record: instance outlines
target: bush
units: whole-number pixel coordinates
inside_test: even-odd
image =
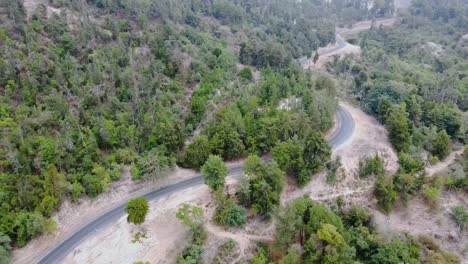
[[[246,223],[246,212],[244,208],[236,204],[233,200],[229,195],[225,196],[222,192],[217,192],[216,197],[217,207],[215,213],[214,218],[216,222],[221,225],[234,227],[235,226],[240,226]]]
[[[448,252],[442,249],[438,243],[428,236],[418,236],[418,240],[421,244],[424,251],[424,254],[420,260],[421,263],[438,263],[455,264],[460,263],[459,258],[455,255]]]
[[[191,232],[190,237],[190,244],[185,248],[180,256],[177,256],[177,263],[184,264],[199,263],[200,260],[203,253],[203,244],[207,236],[206,232],[203,227],[204,219],[203,212],[202,208],[197,207],[193,207],[185,203],[182,208],[180,208],[176,214],[177,218],[190,228]]]
[[[337,179],[338,169],[342,166],[341,162],[341,158],[342,157],[338,156],[334,160],[327,162],[326,166],[327,168],[327,173],[326,182],[331,185],[334,185]],[[344,172],[343,175],[344,177]]]
[[[388,214],[392,209],[395,202],[398,198],[398,194],[395,191],[393,185],[393,177],[385,178],[385,177],[381,175],[379,176],[378,176],[374,186],[374,194],[377,200],[378,206],[379,206],[381,210]]]
[[[126,213],[128,214],[127,218],[127,222],[136,224],[140,224],[143,223],[148,212],[149,208],[148,200],[143,197],[139,197],[141,198],[136,198],[129,201],[126,206]]]
[[[364,178],[372,175],[373,176],[383,175],[385,172],[385,167],[383,158],[382,158],[377,154],[375,154],[375,156],[362,160],[359,161],[359,176]]]
[[[468,210],[463,206],[456,206],[451,209],[452,213],[452,217],[455,222],[460,228],[461,230],[465,230],[468,225]]]
[[[436,207],[439,203],[440,196],[440,192],[438,188],[434,187],[426,187],[425,189],[424,187],[423,193],[426,200],[430,205],[432,207]]]
[[[411,264],[417,264],[419,256],[419,249],[417,246],[410,243],[406,243],[401,241],[393,241],[393,242],[383,245],[377,249],[377,252],[371,256],[371,263],[379,264],[383,263],[394,264],[404,263]]]
[[[251,81],[253,77],[252,70],[251,71],[250,67],[245,67],[241,69],[239,73],[239,76],[243,79],[247,81]]]
[[[446,132],[445,130],[441,130],[437,135],[432,144],[433,145],[433,149],[431,153],[432,154],[436,156],[441,160],[442,160],[448,156],[450,152],[451,145],[451,141],[449,136]]]

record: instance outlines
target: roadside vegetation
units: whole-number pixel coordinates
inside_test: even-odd
[[[119,180],[123,168],[130,168],[133,181],[153,181],[165,177],[177,166],[201,171],[215,203],[214,222],[227,228],[242,228],[252,219],[275,222],[275,238],[271,244],[259,244],[251,263],[416,263],[420,262],[458,263],[457,257],[445,251],[430,238],[400,234],[389,240],[382,237],[371,223],[371,214],[362,207],[343,208],[343,201],[327,207],[304,196],[282,205],[280,198],[288,181],[300,189],[325,168],[327,184],[334,185],[345,177],[340,158],[332,159],[331,149],[323,134],[333,126],[337,102],[337,87],[334,78],[351,80],[351,92],[363,108],[386,126],[391,143],[399,155],[399,169],[391,176],[385,169],[385,158],[376,154],[359,161],[359,178],[375,179],[373,192],[377,206],[388,215],[398,202],[406,206],[414,196],[421,195],[432,208],[437,208],[443,191],[467,192],[467,151],[453,164],[456,168],[443,177],[427,178],[425,166],[445,159],[450,155],[453,145],[466,144],[468,99],[466,26],[468,6],[466,1],[456,0],[449,6],[435,0],[415,0],[394,28],[373,27],[356,39],[362,50],[362,58],[337,57],[327,65],[327,73],[304,71],[297,61],[315,54],[314,62],[318,59],[317,49],[335,42],[335,29],[365,18],[369,19],[395,15],[394,1],[341,1],[312,0],[254,1],[90,0],[86,1],[54,0],[39,2],[32,11],[20,0],[9,0],[0,3],[0,257],[0,263],[8,262],[12,248],[22,247],[45,231],[53,232],[56,224],[50,219],[66,199],[76,203],[84,196],[92,198],[110,190],[112,183]],[[208,233],[205,229],[204,208],[183,204],[176,217],[190,229],[188,243],[176,259],[178,263],[201,263]],[[143,225],[149,208],[146,198],[137,198],[126,204],[127,222]],[[244,159],[244,176],[235,190],[226,189],[225,180],[229,171],[224,162]],[[452,218],[463,233],[467,224],[467,208],[458,206],[451,209]],[[225,242],[218,259],[228,258],[236,243]],[[266,154],[271,155],[271,162],[261,159]]]

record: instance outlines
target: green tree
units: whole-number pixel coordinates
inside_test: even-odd
[[[1,233],[0,234],[0,262],[1,264],[5,264],[9,263],[10,259],[10,253],[12,249],[11,244],[11,240],[8,236]]]
[[[148,212],[149,208],[148,200],[143,197],[139,197],[141,198],[136,198],[129,201],[126,206],[126,213],[128,214],[127,218],[127,222],[137,224],[142,224],[145,220],[145,218]]]
[[[224,195],[222,191],[217,191],[216,196],[216,208],[214,216],[215,221],[220,225],[229,226],[240,226],[246,223],[246,212],[244,208],[238,205],[233,201],[232,197],[228,195]]]
[[[199,263],[203,252],[203,244],[206,238],[206,232],[203,227],[204,219],[203,213],[203,209],[199,207],[193,207],[187,204],[185,204],[177,211],[176,216],[177,218],[190,228],[191,232],[190,239],[191,243],[184,249],[181,255],[177,257],[177,263],[186,264]]]
[[[204,218],[203,209],[199,207],[193,207],[188,204],[185,204],[177,211],[176,216],[184,224],[192,229],[194,229],[198,227],[199,226],[203,225],[204,221]]]
[[[377,176],[378,175],[383,175],[385,172],[385,166],[383,158],[382,158],[377,154],[374,155],[376,156],[365,158],[367,159],[361,160],[359,162],[359,176],[362,177],[367,177],[371,175]]]
[[[374,194],[377,200],[377,202],[379,206],[385,213],[389,213],[392,209],[395,201],[397,200],[398,196],[398,195],[394,189],[393,185],[393,181],[392,177],[385,178],[385,176],[381,175],[379,175],[376,180],[374,187]]]
[[[331,149],[328,143],[324,138],[322,133],[316,131],[312,131],[304,140],[303,158],[305,162],[305,166],[309,171],[305,173],[298,177],[298,181],[299,185],[302,185],[309,181],[311,174],[318,172],[331,157]]]
[[[139,179],[148,180],[154,180],[159,179],[167,175],[170,170],[175,164],[174,158],[168,156],[164,154],[162,150],[154,149],[144,154],[138,159],[137,164],[138,174]]]
[[[278,163],[279,168],[284,171],[289,175],[296,177],[302,170],[304,165],[304,161],[302,155],[302,149],[300,145],[292,141],[285,142],[281,142],[276,145],[271,151],[272,156],[274,160]]]
[[[224,122],[218,126],[217,130],[211,137],[209,143],[210,143],[210,147],[213,153],[217,155],[221,156],[225,159],[231,159],[239,157],[244,153],[245,147],[239,134],[233,126]]]
[[[71,184],[70,189],[72,202],[76,202],[80,196],[85,190],[83,186],[78,182],[73,182],[75,183]]]
[[[280,264],[297,264],[301,263],[301,256],[297,250],[291,249],[290,249],[285,257],[278,262]]]
[[[39,210],[44,216],[49,217],[50,217],[53,212],[57,207],[59,202],[58,198],[51,196],[45,196],[42,200],[39,206]]]
[[[246,81],[251,81],[253,77],[252,71],[250,67],[245,67],[241,69],[239,73],[239,76]]]
[[[451,141],[449,136],[446,132],[445,130],[441,130],[437,135],[432,144],[433,148],[432,152],[431,153],[439,158],[439,160],[442,160],[448,156],[450,152],[451,145]]]
[[[185,159],[185,164],[186,164],[191,167],[198,169],[205,163],[211,153],[209,144],[208,139],[207,137],[202,135],[203,136],[199,136],[195,137],[193,142],[187,147],[186,152],[184,159]]]
[[[210,155],[204,165],[202,166],[201,171],[204,177],[205,182],[211,190],[216,191],[224,188],[224,182],[229,170],[224,163],[221,157],[214,155]]]
[[[60,199],[64,192],[67,185],[67,182],[64,174],[58,172],[56,167],[52,164],[49,164],[43,174],[44,180],[43,179],[44,189],[44,194],[49,195],[57,198]]]
[[[28,241],[40,234],[41,234],[44,228],[44,219],[41,214],[22,211],[15,216],[13,228],[15,231],[17,244],[21,247],[25,245],[27,241]]]
[[[393,241],[393,242],[383,245],[377,249],[377,252],[371,256],[371,263],[387,263],[392,264],[405,263],[414,264],[418,263],[419,253],[419,249],[417,246],[399,241]]]
[[[400,105],[392,107],[386,117],[385,124],[389,132],[389,137],[390,141],[395,148],[399,152],[407,152],[411,144],[410,130],[408,117],[408,113],[406,111],[406,107],[404,103]]]

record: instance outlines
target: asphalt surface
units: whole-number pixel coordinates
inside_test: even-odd
[[[338,34],[336,34],[336,42],[337,46],[334,48],[329,49],[325,50],[318,50],[319,56],[323,56],[326,55],[331,54],[341,49],[346,47],[349,43],[346,42],[345,39]],[[306,65],[310,64],[313,60],[313,58],[301,57],[303,58],[299,58],[298,61],[301,65]]]
[[[88,236],[109,224],[117,220],[125,214],[125,206],[127,202],[127,201],[113,208],[89,222],[80,229],[63,240],[47,252],[38,263],[43,264],[62,263],[61,260],[79,244],[83,240]],[[337,115],[337,121],[338,129],[333,133],[328,141],[332,148],[335,148],[342,144],[352,136],[355,125],[350,113],[342,107],[338,107],[336,115]],[[183,191],[189,188],[203,183],[203,178],[201,174],[189,179],[155,190],[148,192],[142,196],[150,200],[159,199],[172,193]],[[239,175],[243,169],[242,165],[230,168],[229,176]]]
[[[343,48],[348,44],[339,34],[336,34],[336,42],[338,45],[338,46],[332,49],[327,50],[323,51],[319,51],[319,54],[320,56],[330,54]]]

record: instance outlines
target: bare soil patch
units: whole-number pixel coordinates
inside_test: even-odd
[[[319,58],[315,64],[313,60],[309,60],[303,67],[306,69],[311,69],[315,70],[324,69],[326,65],[326,63],[330,61],[336,56],[341,58],[342,56],[347,55],[354,54],[358,56],[361,54],[361,49],[359,46],[353,45],[349,43],[346,43],[346,46],[342,48],[329,53],[327,52],[334,49],[335,49],[337,45],[336,43],[333,44],[328,46],[324,48],[319,48],[318,52],[321,53],[325,53],[325,55],[323,55],[319,56]]]
[[[354,24],[350,27],[338,28],[336,30],[337,33],[346,38],[357,34],[363,31],[368,30],[370,29],[372,25],[372,21],[370,20],[364,20],[366,21],[361,21]],[[384,27],[389,27],[394,25],[397,19],[396,17],[391,17],[393,18],[380,19],[375,21],[374,26],[377,27],[383,26]]]
[[[465,232],[461,232],[456,224],[451,218],[451,208],[458,205],[464,205],[468,204],[468,195],[462,192],[458,193],[452,193],[446,192],[442,195],[440,204],[438,208],[434,209],[427,205],[423,198],[419,197],[412,200],[407,207],[402,207],[396,208],[387,216],[374,209],[374,220],[378,229],[381,233],[385,234],[390,238],[394,232],[406,232],[415,236],[422,235],[426,235],[430,236],[440,243],[443,248],[449,251],[459,254],[463,264],[468,258],[468,237]]]

